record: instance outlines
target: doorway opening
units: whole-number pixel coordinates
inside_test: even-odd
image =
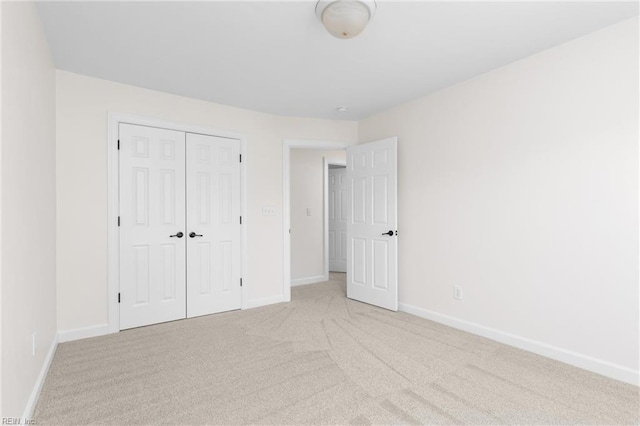
[[[330,207],[329,196],[330,170],[340,167],[345,168],[347,143],[298,140],[285,140],[283,144],[283,174],[284,178],[283,227],[284,234],[283,273],[283,301],[291,301],[291,287],[295,286],[315,283],[329,280],[330,256],[336,254],[336,244],[341,243],[329,238]],[[346,200],[346,193],[341,196]],[[343,238],[346,246],[346,237]]]
[[[347,270],[347,240],[346,236],[347,218],[347,195],[346,172],[346,161],[342,161],[338,162],[329,160],[325,157],[325,171],[324,194],[325,216],[325,258],[328,259],[327,272],[327,276],[331,273],[341,273],[346,274]]]
[[[283,191],[284,195],[283,222],[283,302],[291,302],[292,271],[291,267],[292,239],[291,189],[292,177],[292,150],[296,148],[315,149],[345,149],[347,168],[346,178],[347,196],[346,223],[347,257],[346,294],[348,298],[357,300],[394,311],[398,310],[398,302],[397,181],[397,136],[352,146],[343,143],[329,142],[285,140],[283,144]],[[328,279],[328,255],[322,255],[325,274]]]

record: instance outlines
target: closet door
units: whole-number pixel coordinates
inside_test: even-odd
[[[241,308],[240,274],[241,270],[240,189],[240,149],[238,140],[187,133],[186,137],[187,239],[187,317],[192,317]]]
[[[169,130],[124,124],[119,124],[120,232],[120,330],[184,318],[186,314],[185,251],[186,247],[185,220],[185,133]]]

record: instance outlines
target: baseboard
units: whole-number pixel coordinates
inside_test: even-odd
[[[46,357],[38,377],[31,393],[24,411],[22,419],[26,421],[33,418],[34,411],[40,395],[43,385],[54,357],[58,344],[58,337],[56,334],[53,339]]]
[[[291,287],[303,285],[312,284],[320,282],[328,281],[328,276],[322,275],[316,275],[318,276],[314,276],[303,278],[295,279],[291,280]]]
[[[58,331],[58,338],[60,343],[68,342],[88,338],[102,336],[108,334],[109,332],[108,324],[100,324],[102,325],[91,326],[77,329]]]
[[[282,295],[272,297],[248,300],[243,306],[242,309],[249,309],[272,304],[279,303],[283,301]]]
[[[640,382],[640,371],[575,352],[551,345],[488,327],[472,322],[445,315],[417,307],[408,304],[400,303],[398,310],[414,315],[483,337],[559,361],[611,378],[638,386]]]

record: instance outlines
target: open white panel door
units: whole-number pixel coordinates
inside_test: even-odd
[[[187,237],[187,318],[237,309],[241,308],[241,245],[240,210],[240,141],[233,139],[187,133],[186,139]]]
[[[347,147],[347,168],[346,175],[349,207],[347,213],[347,297],[394,311],[398,310],[397,223],[397,138],[393,137],[379,141]]]
[[[186,314],[185,271],[185,133],[170,130],[126,124],[119,124],[120,234],[120,330],[184,318]]]

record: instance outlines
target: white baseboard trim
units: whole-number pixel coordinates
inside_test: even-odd
[[[108,324],[99,324],[101,325],[91,326],[77,329],[58,331],[58,339],[60,343],[68,342],[82,339],[101,336],[105,335],[109,333],[109,329]]]
[[[55,354],[58,344],[58,337],[56,334],[52,341],[48,352],[38,377],[35,383],[23,413],[22,421],[32,419],[34,412],[37,403],[45,380]]]
[[[291,287],[304,285],[317,283],[320,282],[328,281],[328,276],[322,275],[316,275],[318,276],[313,276],[304,278],[294,279],[291,282]]]
[[[249,309],[272,304],[279,303],[283,301],[282,294],[277,296],[264,298],[248,300],[241,309]]]
[[[468,321],[449,316],[403,303],[399,303],[399,310],[414,315],[483,337],[559,361],[611,378],[638,386],[640,385],[640,372],[627,367],[568,350],[541,342],[526,338]]]

